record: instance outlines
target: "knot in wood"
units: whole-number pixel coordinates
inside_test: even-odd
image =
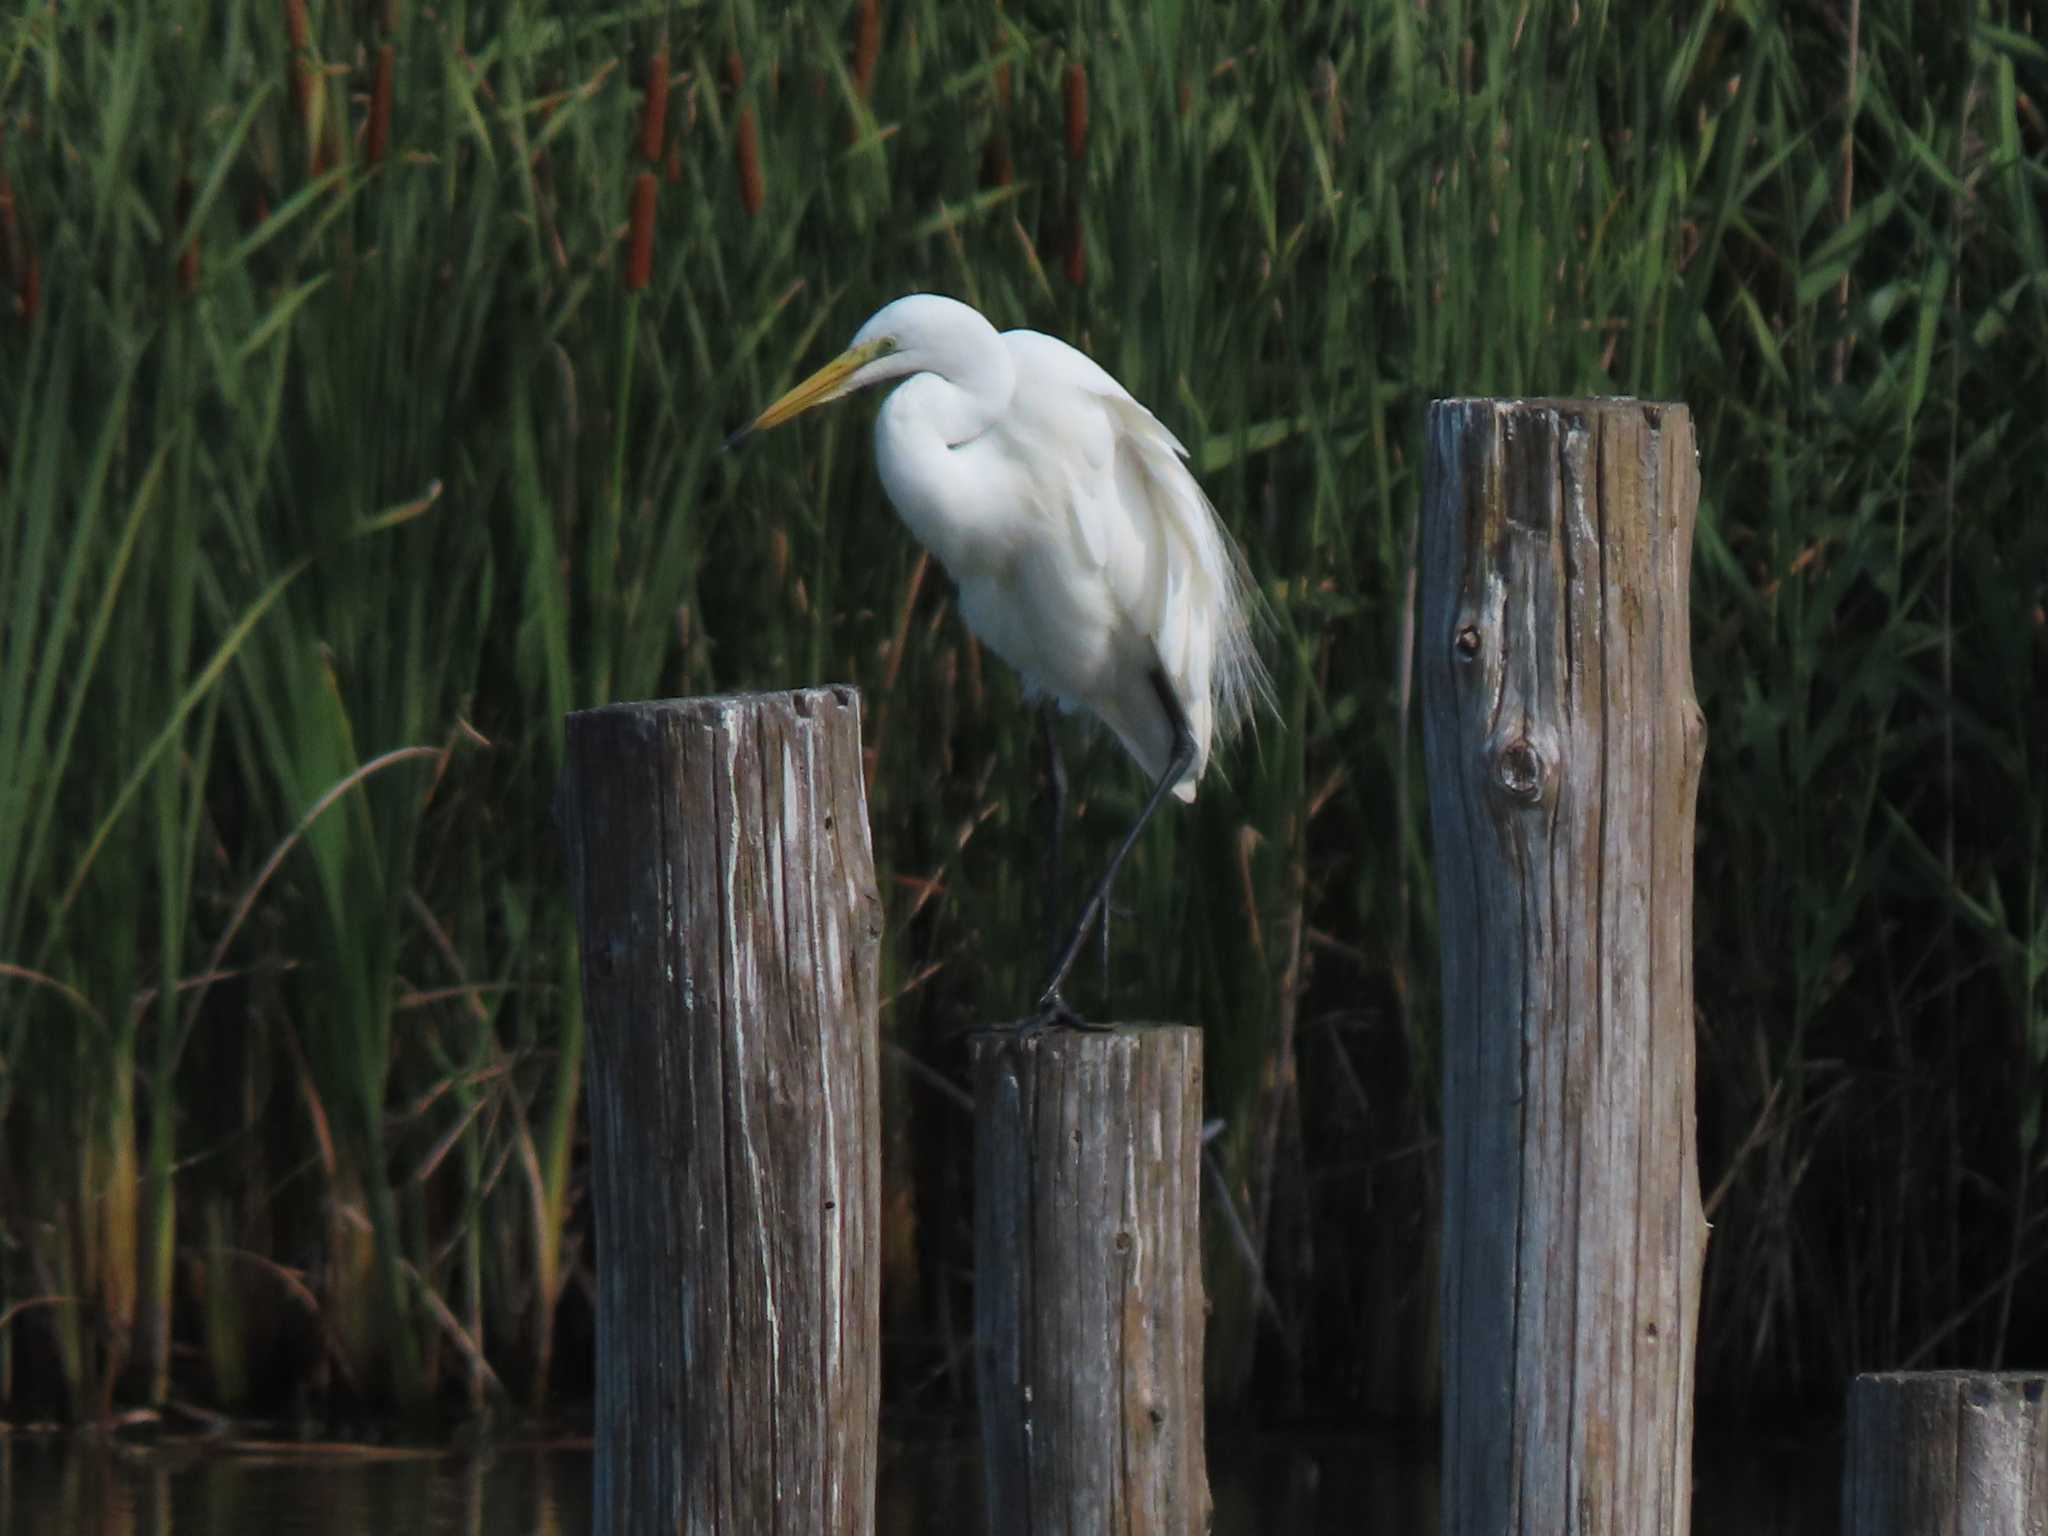
[[[1454,650],[1459,660],[1469,662],[1478,656],[1481,646],[1481,636],[1477,624],[1468,623],[1461,626],[1456,633],[1454,640]]]
[[[1544,763],[1541,755],[1531,742],[1523,737],[1516,737],[1507,742],[1497,753],[1494,778],[1497,786],[1509,799],[1522,804],[1534,804],[1543,797]]]

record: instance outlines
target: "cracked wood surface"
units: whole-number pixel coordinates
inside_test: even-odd
[[[858,695],[848,687],[610,706],[569,716],[566,775],[558,803],[579,930],[589,1037],[589,1100],[599,1281],[594,1529],[600,1535],[865,1536],[873,1530],[879,1396],[877,966],[881,922],[862,775]]]
[[[989,1532],[1002,1536],[1198,1536],[1211,1526],[1203,1431],[1202,1351],[1205,1309],[1200,1272],[1201,1033],[1185,1026],[1132,1026],[1099,1033],[1053,1028],[1035,1036],[982,1035],[972,1042],[976,1127],[975,1243],[977,1364]]]
[[[1843,1484],[1843,1536],[2048,1536],[2048,1373],[1928,1371],[1865,1374],[1854,1378],[1849,1389]]]
[[[1696,1167],[1691,916],[1695,803],[1706,733],[1690,680],[1688,580],[1699,471],[1686,408],[1631,401],[1437,401],[1428,416],[1419,643],[1444,988],[1444,1530],[1446,1536],[1683,1535],[1689,1528],[1694,1355],[1705,1232]]]

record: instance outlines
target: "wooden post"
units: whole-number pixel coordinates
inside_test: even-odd
[[[873,1529],[879,1405],[877,961],[880,925],[862,773],[857,694],[848,687],[610,706],[569,716],[566,776],[558,803],[579,927],[590,1040],[589,1096],[599,1277],[594,1530],[600,1535],[867,1536]]]
[[[2048,1374],[1932,1371],[1858,1375],[1850,1385],[1843,1490],[1843,1536],[1915,1536],[1932,1531],[1954,1536],[2039,1536],[2048,1525]]]
[[[1444,1003],[1444,1536],[1683,1535],[1689,1527],[1694,1347],[1706,1230],[1699,1198],[1695,1136],[1691,913],[1695,798],[1705,738],[1689,664],[1688,571],[1698,483],[1693,431],[1685,407],[1634,402],[1453,400],[1432,405],[1424,492],[1420,661],[1439,899]]]
[[[996,1536],[1073,1536],[1112,1531],[1198,1536],[1209,1529],[1210,1506],[1203,1438],[1202,1351],[1205,1314],[1200,1275],[1200,1033],[1179,1025],[1086,1032],[1060,1028],[1026,1036],[986,1035],[973,1042],[976,1119],[975,1322],[989,1530]]]

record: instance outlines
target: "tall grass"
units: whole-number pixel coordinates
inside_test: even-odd
[[[1645,15],[1596,4],[968,7],[929,1],[614,8],[99,2],[18,13],[0,44],[0,1402],[85,1416],[176,1396],[325,1413],[548,1405],[587,1371],[589,1228],[579,1202],[582,1023],[549,813],[565,710],[604,699],[849,679],[862,685],[889,929],[891,1393],[907,1412],[963,1405],[968,1122],[945,1092],[963,1025],[1017,1010],[1041,949],[1035,725],[879,497],[857,405],[728,457],[722,436],[897,293],[928,286],[1084,344],[1180,432],[1271,598],[1281,713],[1142,848],[1120,890],[1113,962],[1083,1006],[1206,1027],[1215,1400],[1272,1409],[1417,1408],[1433,1393],[1435,933],[1409,670],[1421,411],[1435,394],[1622,392],[1688,400],[1700,421],[1705,492],[1694,597],[1697,679],[1712,730],[1699,859],[1702,1143],[1714,1209],[1701,1380],[1712,1394],[1832,1398],[1851,1365],[2002,1357],[2044,1343],[2041,1107],[2048,1082],[2048,820],[2042,804],[2048,538],[2031,493],[2048,472],[2042,16],[1986,0],[1939,29],[1903,0],[1865,0],[1856,21],[1735,4]],[[1078,859],[1099,858],[1143,789],[1111,744],[1073,734]]]

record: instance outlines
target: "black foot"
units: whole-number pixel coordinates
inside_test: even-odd
[[[1054,987],[1047,990],[1039,1000],[1036,1013],[1019,1023],[1019,1027],[1034,1034],[1056,1027],[1092,1032],[1110,1032],[1114,1026],[1093,1023],[1086,1019],[1066,1001],[1058,988]]]

